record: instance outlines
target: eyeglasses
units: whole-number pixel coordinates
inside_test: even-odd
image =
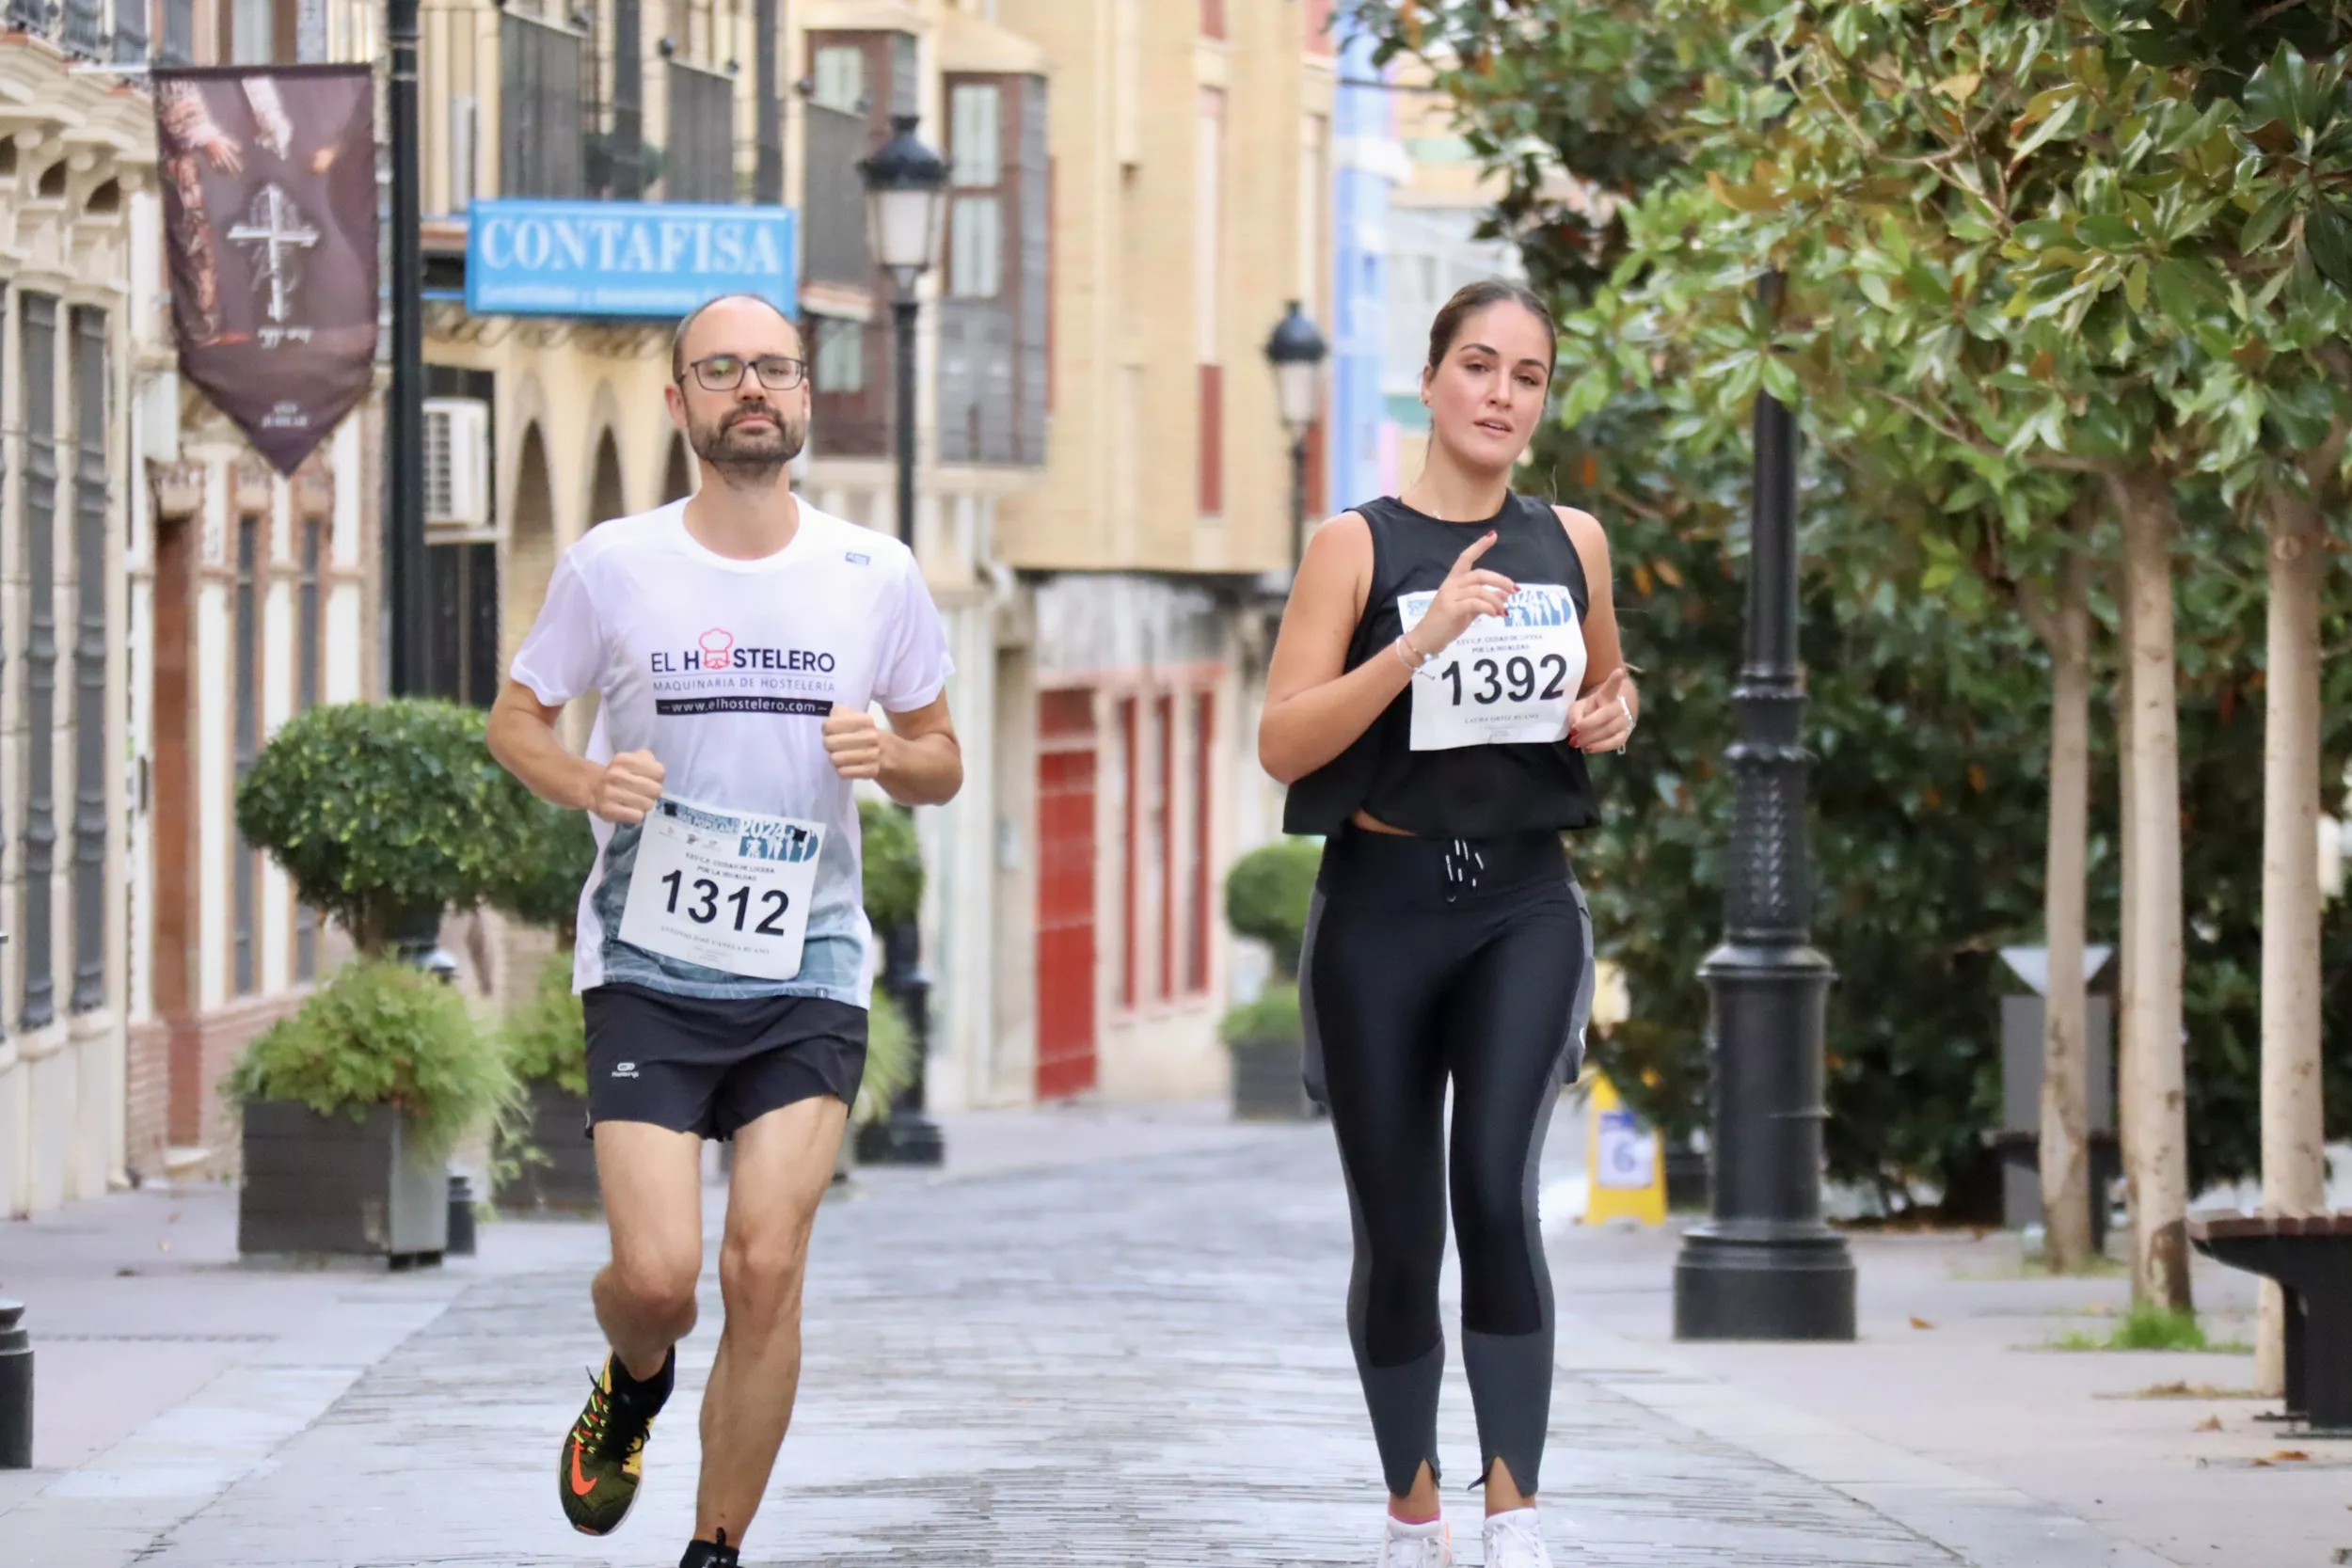
[[[779,356],[763,356],[749,360],[735,355],[715,355],[694,361],[691,367],[699,385],[707,391],[732,391],[740,386],[747,369],[756,374],[760,386],[771,390],[788,390],[803,385],[807,368],[803,359]]]

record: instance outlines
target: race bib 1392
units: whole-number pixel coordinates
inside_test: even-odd
[[[1522,583],[1510,598],[1504,617],[1481,616],[1418,674],[1413,684],[1409,745],[1413,751],[1446,750],[1480,744],[1547,743],[1562,740],[1585,672],[1586,654],[1581,622],[1570,590],[1562,584]],[[1400,594],[1398,604],[1403,629],[1409,633],[1425,615],[1435,592]]]

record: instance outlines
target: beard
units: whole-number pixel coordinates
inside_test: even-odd
[[[786,467],[803,451],[806,429],[781,410],[765,404],[746,404],[709,423],[690,423],[689,441],[694,452],[729,484],[745,488],[774,484]],[[763,416],[768,422],[749,422]]]

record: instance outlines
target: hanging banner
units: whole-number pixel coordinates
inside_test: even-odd
[[[153,73],[168,264],[181,372],[235,424],[279,473],[290,475],[366,393],[373,376],[377,334],[377,193],[371,67],[356,66],[158,70]]]

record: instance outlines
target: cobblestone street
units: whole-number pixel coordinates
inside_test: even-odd
[[[822,1213],[809,1295],[807,1363],[799,1414],[744,1560],[756,1564],[904,1565],[1372,1564],[1382,1495],[1341,1321],[1350,1228],[1326,1130],[1250,1132],[1221,1149],[943,1182],[869,1172]],[[672,1563],[691,1529],[695,1404],[717,1337],[716,1278],[706,1275],[703,1326],[680,1351],[680,1390],[654,1438],[640,1509],[617,1537],[592,1542],[565,1529],[554,1498],[554,1454],[599,1348],[584,1287],[602,1243],[595,1227],[513,1224],[485,1227],[484,1258],[527,1243],[548,1254],[522,1273],[485,1273],[323,1408],[225,1487],[191,1487],[161,1425],[0,1518],[7,1560],[53,1568],[410,1568],[411,1564]],[[1673,1413],[1699,1385],[1570,1320],[1564,1323],[1545,1485],[1549,1539],[1563,1565],[1924,1568],[1959,1563],[2127,1564],[2155,1560],[2083,1539],[2009,1495],[1964,1496],[1957,1534],[1860,1501],[1880,1482],[1891,1496],[1936,1495],[1933,1517],[1950,1517],[1951,1488],[1883,1460],[1818,1481],[1723,1431],[1774,1424],[1699,1398],[1689,1422]],[[1440,1431],[1458,1553],[1478,1561],[1475,1436],[1455,1355]],[[2001,1538],[1983,1556],[1937,1544],[1985,1531]]]

